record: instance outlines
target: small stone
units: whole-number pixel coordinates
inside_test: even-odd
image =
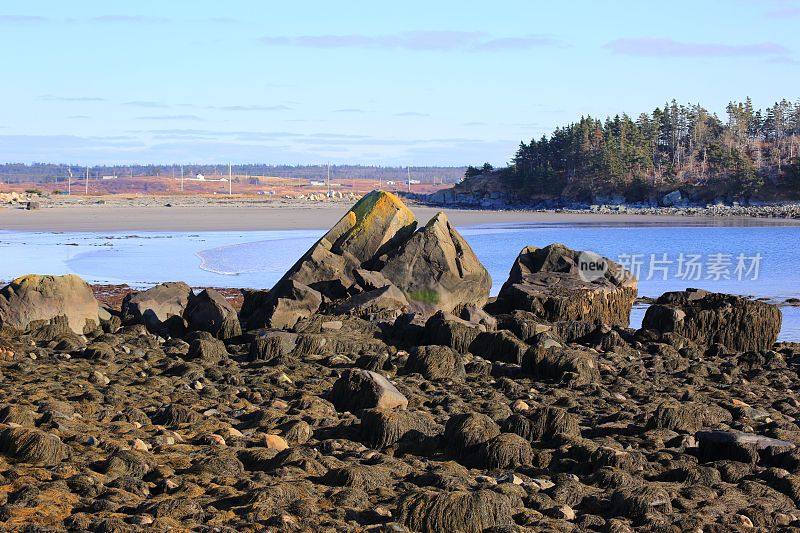
[[[754,525],[750,518],[744,515],[740,514],[736,514],[735,517],[737,523],[746,528],[752,528],[755,526]]]
[[[549,480],[541,478],[536,478],[531,481],[531,484],[535,486],[540,490],[546,490],[556,485],[553,482]]]
[[[522,400],[518,399],[512,403],[512,409],[516,412],[520,412],[529,410],[530,408],[529,404]]]
[[[110,379],[102,373],[98,371],[92,371],[89,376],[89,381],[94,384],[102,386],[106,386],[110,383]]]
[[[37,358],[36,354],[32,352],[30,353],[29,354],[29,358],[32,360],[36,360]]]
[[[283,451],[289,447],[288,444],[284,438],[278,435],[268,434],[264,436],[265,447],[279,451]]]
[[[144,526],[152,524],[154,520],[151,516],[146,514],[138,515],[132,518],[132,524],[137,525]]]
[[[204,387],[203,384],[199,380],[195,380],[192,384],[192,388],[199,391],[200,389],[201,391]]]
[[[86,445],[91,446],[96,446],[101,442],[96,437],[92,436],[88,436],[85,441]]]
[[[478,483],[483,484],[496,485],[498,481],[494,478],[490,476],[483,475],[479,475],[475,477],[475,481]]]
[[[226,446],[226,442],[222,436],[215,434],[210,434],[205,437],[205,440],[209,443],[207,444],[218,446]]]
[[[234,438],[242,438],[245,436],[242,432],[235,428],[231,427],[230,426],[227,430],[228,434],[229,437]]]
[[[380,506],[379,506],[374,509],[374,513],[379,516],[385,518],[391,518],[392,514],[390,510],[384,507]]]
[[[511,483],[515,485],[523,485],[523,480],[514,473],[507,473],[507,474],[499,476],[496,479],[498,483]]]
[[[562,505],[554,509],[553,515],[557,518],[569,521],[575,520],[576,516],[575,511],[568,505]]]
[[[141,451],[148,451],[149,447],[147,443],[146,443],[142,440],[138,438],[135,438],[132,443],[132,447],[134,450]]]

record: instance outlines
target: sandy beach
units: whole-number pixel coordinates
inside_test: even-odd
[[[350,207],[343,203],[324,205],[261,204],[248,206],[237,205],[157,206],[82,205],[61,206],[29,211],[17,208],[0,208],[0,230],[21,231],[237,231],[291,229],[321,229],[331,227]],[[779,219],[691,217],[686,216],[516,211],[490,211],[443,209],[454,225],[462,227],[486,224],[545,223],[564,224],[707,225],[799,225],[800,221]],[[411,206],[419,220],[426,221],[440,209],[416,205]]]

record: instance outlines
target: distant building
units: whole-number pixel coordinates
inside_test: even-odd
[[[115,175],[105,175],[100,178],[103,180],[115,180],[119,177]]]

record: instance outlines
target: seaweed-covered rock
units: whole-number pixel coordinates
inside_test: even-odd
[[[522,250],[516,260],[507,279],[491,307],[492,312],[509,313],[515,310],[529,311],[541,319],[551,322],[570,320],[581,320],[598,323],[627,326],[633,302],[637,293],[637,282],[620,264],[592,253],[572,250],[562,244],[552,244],[543,248],[527,247]]]
[[[83,334],[85,329],[99,326],[100,322],[101,309],[88,284],[79,277],[71,274],[60,276],[38,275],[31,274],[17,278],[0,290],[0,325],[24,331],[34,321],[49,320],[61,315],[66,316],[71,330],[78,334]]]
[[[470,345],[469,349],[471,353],[491,361],[499,361],[516,364],[520,364],[529,346],[517,338],[512,332],[505,330],[480,333]]]
[[[638,487],[627,487],[614,492],[611,498],[611,504],[613,513],[634,520],[642,520],[650,514],[656,512],[667,514],[672,513],[672,503],[669,493],[663,488],[651,485],[646,485]]]
[[[533,452],[530,442],[524,438],[514,433],[501,433],[491,439],[478,445],[469,458],[470,462],[478,467],[491,469],[502,468],[516,468],[530,466],[533,461]]]
[[[184,406],[176,404],[169,404],[160,408],[151,418],[153,424],[161,425],[169,427],[177,427],[186,424],[193,424],[199,421],[201,417],[196,411]]]
[[[586,350],[561,347],[542,347],[536,346],[529,349],[525,354],[522,361],[522,367],[523,371],[537,378],[553,380],[561,380],[567,377],[569,382],[575,385],[581,385],[598,382],[600,377],[596,354]]]
[[[462,354],[468,352],[471,344],[480,333],[486,330],[486,327],[478,324],[469,322],[463,319],[442,311],[438,311],[429,318],[425,324],[422,342],[426,344],[447,346]]]
[[[430,380],[453,379],[463,379],[465,375],[465,369],[461,356],[451,348],[444,346],[420,346],[412,349],[404,367],[404,373],[418,373]]]
[[[188,351],[186,355],[186,359],[196,359],[208,364],[214,364],[228,357],[227,349],[224,343],[220,340],[213,337],[210,333],[203,331],[199,331],[191,334],[187,339],[190,343]]]
[[[444,434],[444,440],[446,445],[453,450],[457,452],[462,452],[482,443],[486,442],[500,434],[500,428],[496,422],[486,415],[481,413],[465,413],[451,416],[446,423]]]
[[[298,335],[294,333],[283,331],[270,331],[260,331],[251,342],[249,352],[249,359],[252,361],[269,361],[277,357],[285,356],[292,352],[296,346],[298,341]]]
[[[504,431],[517,434],[531,442],[543,440],[550,440],[558,435],[575,436],[581,435],[577,417],[562,408],[551,406],[545,406],[532,409],[527,411],[523,414],[513,414],[503,422],[502,427]]]
[[[20,462],[48,466],[57,464],[68,456],[68,449],[58,436],[35,429],[20,427],[7,427],[0,431],[0,453]]]
[[[406,526],[415,531],[428,531],[434,533],[448,533],[452,532],[471,533],[479,533],[497,527],[514,525],[513,515],[523,506],[519,498],[484,489],[472,492],[461,491],[441,492],[422,490],[410,493],[403,498],[399,506],[400,515]]]
[[[396,408],[405,409],[409,401],[383,376],[375,372],[358,369],[349,369],[334,384],[330,396],[332,402],[340,412],[347,411],[357,413],[364,409],[378,408],[383,409],[391,409]]]
[[[717,293],[712,293],[698,289],[688,289],[684,291],[665,293],[657,299],[655,304],[648,307],[641,328],[655,331],[661,334],[670,333],[678,334],[700,345],[707,346],[720,344],[733,351],[765,350],[771,347],[776,340],[781,328],[782,316],[780,310],[777,306],[743,297]]]
[[[362,412],[361,419],[361,433],[363,442],[374,448],[381,449],[396,444],[407,436],[430,436],[435,435],[441,428],[428,413],[420,411],[401,410],[367,409]]]
[[[724,420],[730,420],[731,416],[728,411],[718,407],[705,405],[693,402],[684,402],[669,401],[659,404],[648,423],[649,428],[663,428],[681,432],[694,433],[704,427],[716,426]]]

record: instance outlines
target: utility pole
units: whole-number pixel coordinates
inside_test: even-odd
[[[67,181],[68,189],[68,195],[71,195],[71,183],[73,176],[71,169],[71,167],[68,167],[68,177]]]
[[[180,170],[180,174],[181,184],[180,182],[181,192],[185,191],[184,190],[184,172],[183,165],[181,165]]]
[[[330,172],[330,163],[328,163],[327,166],[327,194],[329,198],[331,195],[331,191]]]
[[[229,163],[229,196],[233,195],[232,194],[232,169],[230,161]]]
[[[407,190],[410,194],[411,190],[411,183],[410,172],[410,168],[411,167],[407,166]]]
[[[89,175],[89,168],[87,165],[86,170],[85,189],[85,195],[89,196],[88,195]]]

